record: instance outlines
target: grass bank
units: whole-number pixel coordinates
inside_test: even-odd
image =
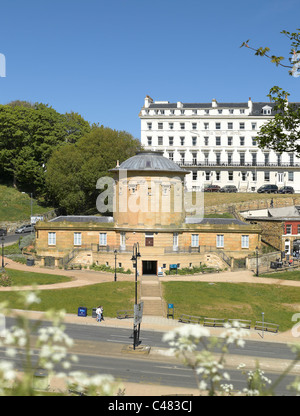
[[[298,270],[295,270],[291,271],[287,271],[264,274],[261,274],[260,277],[266,278],[270,278],[286,280],[291,280],[300,281],[300,271]]]
[[[66,276],[53,275],[41,273],[34,273],[30,272],[11,269],[6,268],[6,273],[12,280],[13,286],[42,285],[60,283],[67,282],[72,279]]]
[[[25,193],[19,191],[13,187],[5,186],[7,185],[0,184],[0,222],[5,221],[13,222],[16,221],[29,221],[31,213],[31,199],[29,195]],[[49,211],[54,209],[50,207],[46,207],[39,205],[35,199],[32,199],[32,211],[33,215],[38,214],[42,214]]]
[[[135,282],[106,282],[77,288],[54,290],[42,290],[39,295],[41,303],[32,305],[31,310],[44,311],[51,309],[59,310],[63,309],[68,313],[77,314],[79,307],[87,307],[89,316],[91,317],[92,309],[102,304],[104,308],[104,316],[115,317],[118,310],[127,309],[133,309],[134,299],[134,294]],[[9,301],[10,307],[17,309],[22,309],[22,306],[19,302],[17,293],[13,292],[0,292],[0,302],[5,300]]]
[[[300,288],[292,287],[284,287],[275,285],[215,283],[212,284],[204,282],[163,282],[163,291],[166,302],[174,304],[175,310],[175,317],[178,318],[182,314],[187,314],[205,317],[232,319],[243,319],[252,320],[253,324],[256,320],[260,320],[264,311],[265,322],[272,322],[280,325],[279,330],[284,331],[290,329],[294,324],[291,319],[293,314],[300,310]]]

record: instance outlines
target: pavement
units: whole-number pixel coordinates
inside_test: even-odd
[[[113,281],[114,276],[110,273],[98,272],[87,270],[71,270],[51,269],[43,267],[22,265],[6,258],[5,263],[6,268],[25,271],[68,276],[72,281],[56,284],[38,286],[39,290],[68,288],[89,285],[97,283]],[[287,286],[300,286],[300,282],[258,277],[254,276],[252,271],[243,271],[234,272],[224,272],[212,274],[187,276],[170,276],[158,277],[160,281],[182,280],[187,281],[243,283],[272,284]],[[159,385],[145,384],[124,383],[125,392],[126,396],[189,395],[200,395],[198,390],[171,387]],[[121,319],[106,317],[101,323],[97,323],[95,318],[91,317],[91,311],[88,311],[88,316],[82,317],[75,314],[66,314],[64,322],[69,323],[102,327],[124,328],[133,329],[133,318]],[[115,354],[128,358],[145,358],[165,361],[174,359],[163,355],[162,349],[152,348],[147,351],[139,349],[133,350],[120,344],[111,344],[107,350],[109,355]],[[143,316],[141,330],[158,331],[163,333],[182,326],[178,320],[161,316],[150,316]],[[277,342],[286,344],[299,342],[299,338],[295,337],[291,331],[275,333],[251,329],[247,338],[253,340],[261,342]],[[266,370],[271,369],[278,371],[283,370],[289,364],[285,361],[265,358],[261,368]],[[257,358],[243,356],[241,361],[249,367],[255,368]],[[43,312],[26,311],[27,318],[44,319]],[[135,276],[118,274],[118,281],[132,281]],[[219,336],[225,329],[209,327],[211,335]],[[228,356],[226,362],[236,368],[236,357]],[[75,344],[75,352],[83,351],[78,340]],[[300,365],[295,367],[294,372],[299,375]],[[10,291],[15,289],[3,287],[0,291]],[[19,289],[30,290],[29,285]],[[25,313],[15,309],[15,313]],[[101,348],[102,352],[106,349]]]

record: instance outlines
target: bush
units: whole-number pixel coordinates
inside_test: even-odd
[[[94,262],[90,267],[91,270],[108,272],[113,273],[115,272],[115,269],[110,267],[111,266],[101,265],[96,265]],[[119,273],[126,274],[130,274],[132,273],[130,269],[126,269],[128,270],[126,272],[123,267],[119,268],[116,268],[116,272]]]

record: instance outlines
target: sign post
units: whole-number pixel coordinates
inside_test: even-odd
[[[140,302],[139,304],[135,304],[134,307],[134,331],[133,344],[133,348],[135,351],[135,347],[138,346],[139,342],[140,329],[140,325],[142,321],[143,311],[143,306],[144,302]]]

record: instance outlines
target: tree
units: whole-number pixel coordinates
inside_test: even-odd
[[[96,188],[98,179],[105,176],[110,176],[109,170],[115,167],[118,159],[121,162],[136,154],[141,148],[140,142],[127,132],[114,130],[102,126],[98,127],[94,127],[91,132],[83,137],[74,144],[70,144],[60,148],[55,151],[47,164],[46,183],[51,202],[60,207],[68,214],[79,214],[96,213],[96,202],[99,192]]]
[[[47,105],[40,103],[32,104],[21,101],[16,101],[9,104],[0,106],[0,176],[12,180],[13,184],[23,189],[40,195],[44,193],[45,169],[46,164],[51,155],[53,150],[68,143],[74,143],[86,133],[91,130],[91,125],[79,115],[75,113],[65,114],[61,114]]]
[[[293,152],[300,157],[300,108],[299,104],[292,104],[288,102],[289,93],[276,85],[270,89],[268,96],[275,104],[273,108],[275,115],[273,119],[261,127],[257,137],[259,147],[264,148],[268,148],[280,153],[285,152]],[[297,29],[297,32],[290,32],[283,30],[281,33],[288,37],[291,42],[290,54],[288,65],[283,64],[284,57],[269,54],[270,49],[267,47],[253,48],[249,46],[249,39],[240,46],[245,47],[255,51],[255,55],[259,56],[266,57],[278,66],[289,68],[289,74],[294,77],[300,76],[300,29]]]

